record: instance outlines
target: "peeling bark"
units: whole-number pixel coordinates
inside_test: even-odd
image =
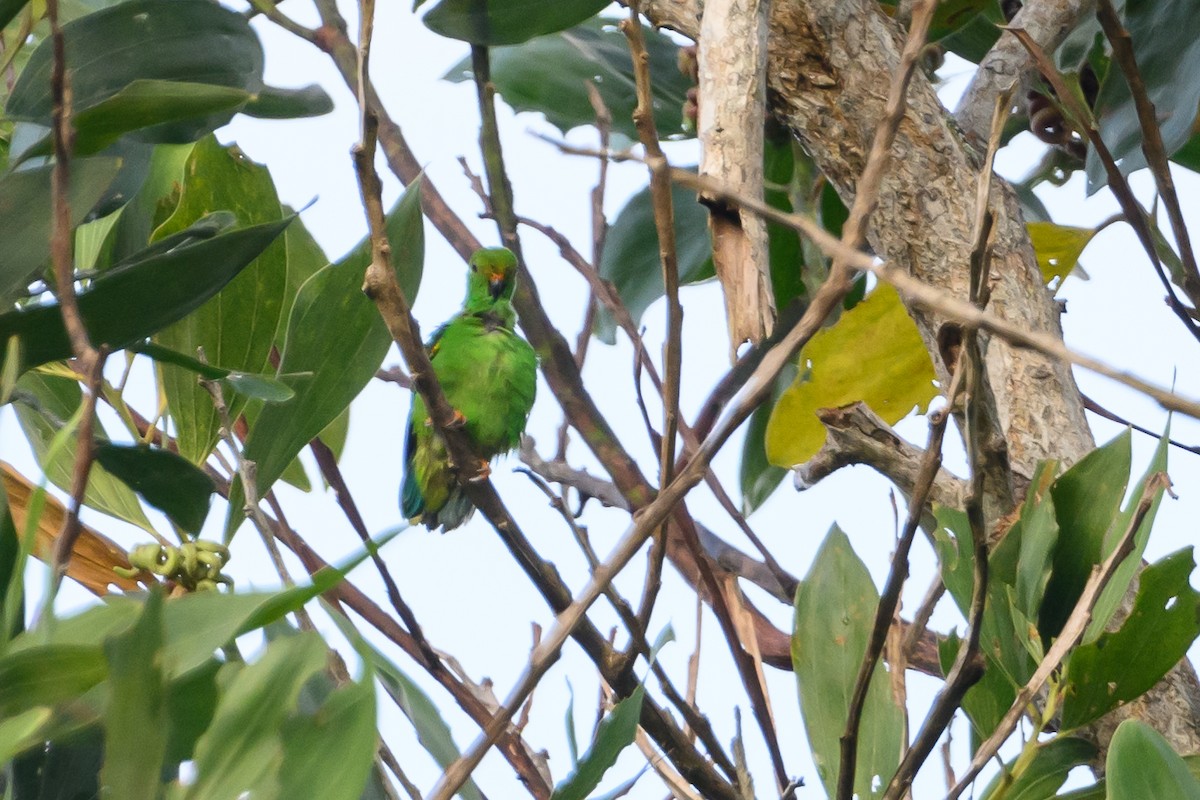
[[[698,54],[699,70],[698,134],[703,149],[699,174],[719,179],[754,197],[763,196],[763,123],[766,107],[767,20],[770,0],[708,0],[701,23]],[[732,356],[743,341],[758,343],[772,331],[775,310],[770,278],[766,223],[759,217],[710,197],[700,198],[709,208],[715,272],[723,288]]]

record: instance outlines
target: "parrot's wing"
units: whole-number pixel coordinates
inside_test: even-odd
[[[425,509],[424,497],[420,488],[414,467],[413,460],[417,446],[412,416],[410,412],[405,431],[405,441],[403,454],[405,473],[401,486],[400,501],[402,513],[405,518],[412,520],[420,517]],[[426,344],[426,351],[431,360],[435,357],[440,339],[449,322],[437,328]]]

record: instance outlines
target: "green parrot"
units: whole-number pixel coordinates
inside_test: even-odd
[[[484,460],[484,475],[488,468],[486,460],[517,447],[535,398],[537,358],[531,346],[513,331],[516,317],[511,301],[515,287],[517,264],[514,254],[504,247],[479,250],[470,258],[466,297],[462,311],[436,330],[426,346],[433,368],[450,405],[463,417],[463,426],[476,454]],[[415,393],[405,437],[405,475],[400,494],[402,512],[413,524],[422,523],[430,530],[448,531],[464,523],[475,509],[460,487],[441,436],[433,430],[423,399]]]

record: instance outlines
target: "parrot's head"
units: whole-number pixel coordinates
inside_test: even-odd
[[[493,306],[500,302],[510,302],[514,292],[517,272],[517,262],[514,254],[505,247],[480,249],[473,254],[469,262],[467,306],[476,309],[485,309]]]

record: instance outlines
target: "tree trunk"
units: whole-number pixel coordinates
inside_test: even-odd
[[[774,0],[768,50],[768,101],[774,116],[794,134],[847,203],[851,201],[900,58],[903,34],[872,0]],[[878,255],[922,280],[966,300],[977,189],[983,166],[981,153],[968,143],[939,101],[929,81],[918,72],[909,88],[907,113],[890,151],[892,155],[868,237]],[[1095,447],[1070,367],[993,338],[985,341],[987,372],[994,404],[994,449],[1007,452],[1011,488],[1020,494],[1039,460],[1054,458],[1069,466]],[[991,290],[990,311],[1026,329],[1061,334],[1056,303],[1045,289],[1014,193],[1003,180],[995,178],[989,200],[994,217],[990,269]],[[1119,716],[1134,713],[1163,733],[1180,753],[1200,753],[1200,684],[1185,661],[1144,697],[1100,722],[1093,733],[1105,745]],[[653,23],[696,38],[700,10],[695,0],[652,0],[641,7]],[[945,320],[910,309],[943,382],[949,375],[936,343]],[[1003,497],[1006,487],[993,482],[989,489],[989,523],[995,523],[1013,500]]]

